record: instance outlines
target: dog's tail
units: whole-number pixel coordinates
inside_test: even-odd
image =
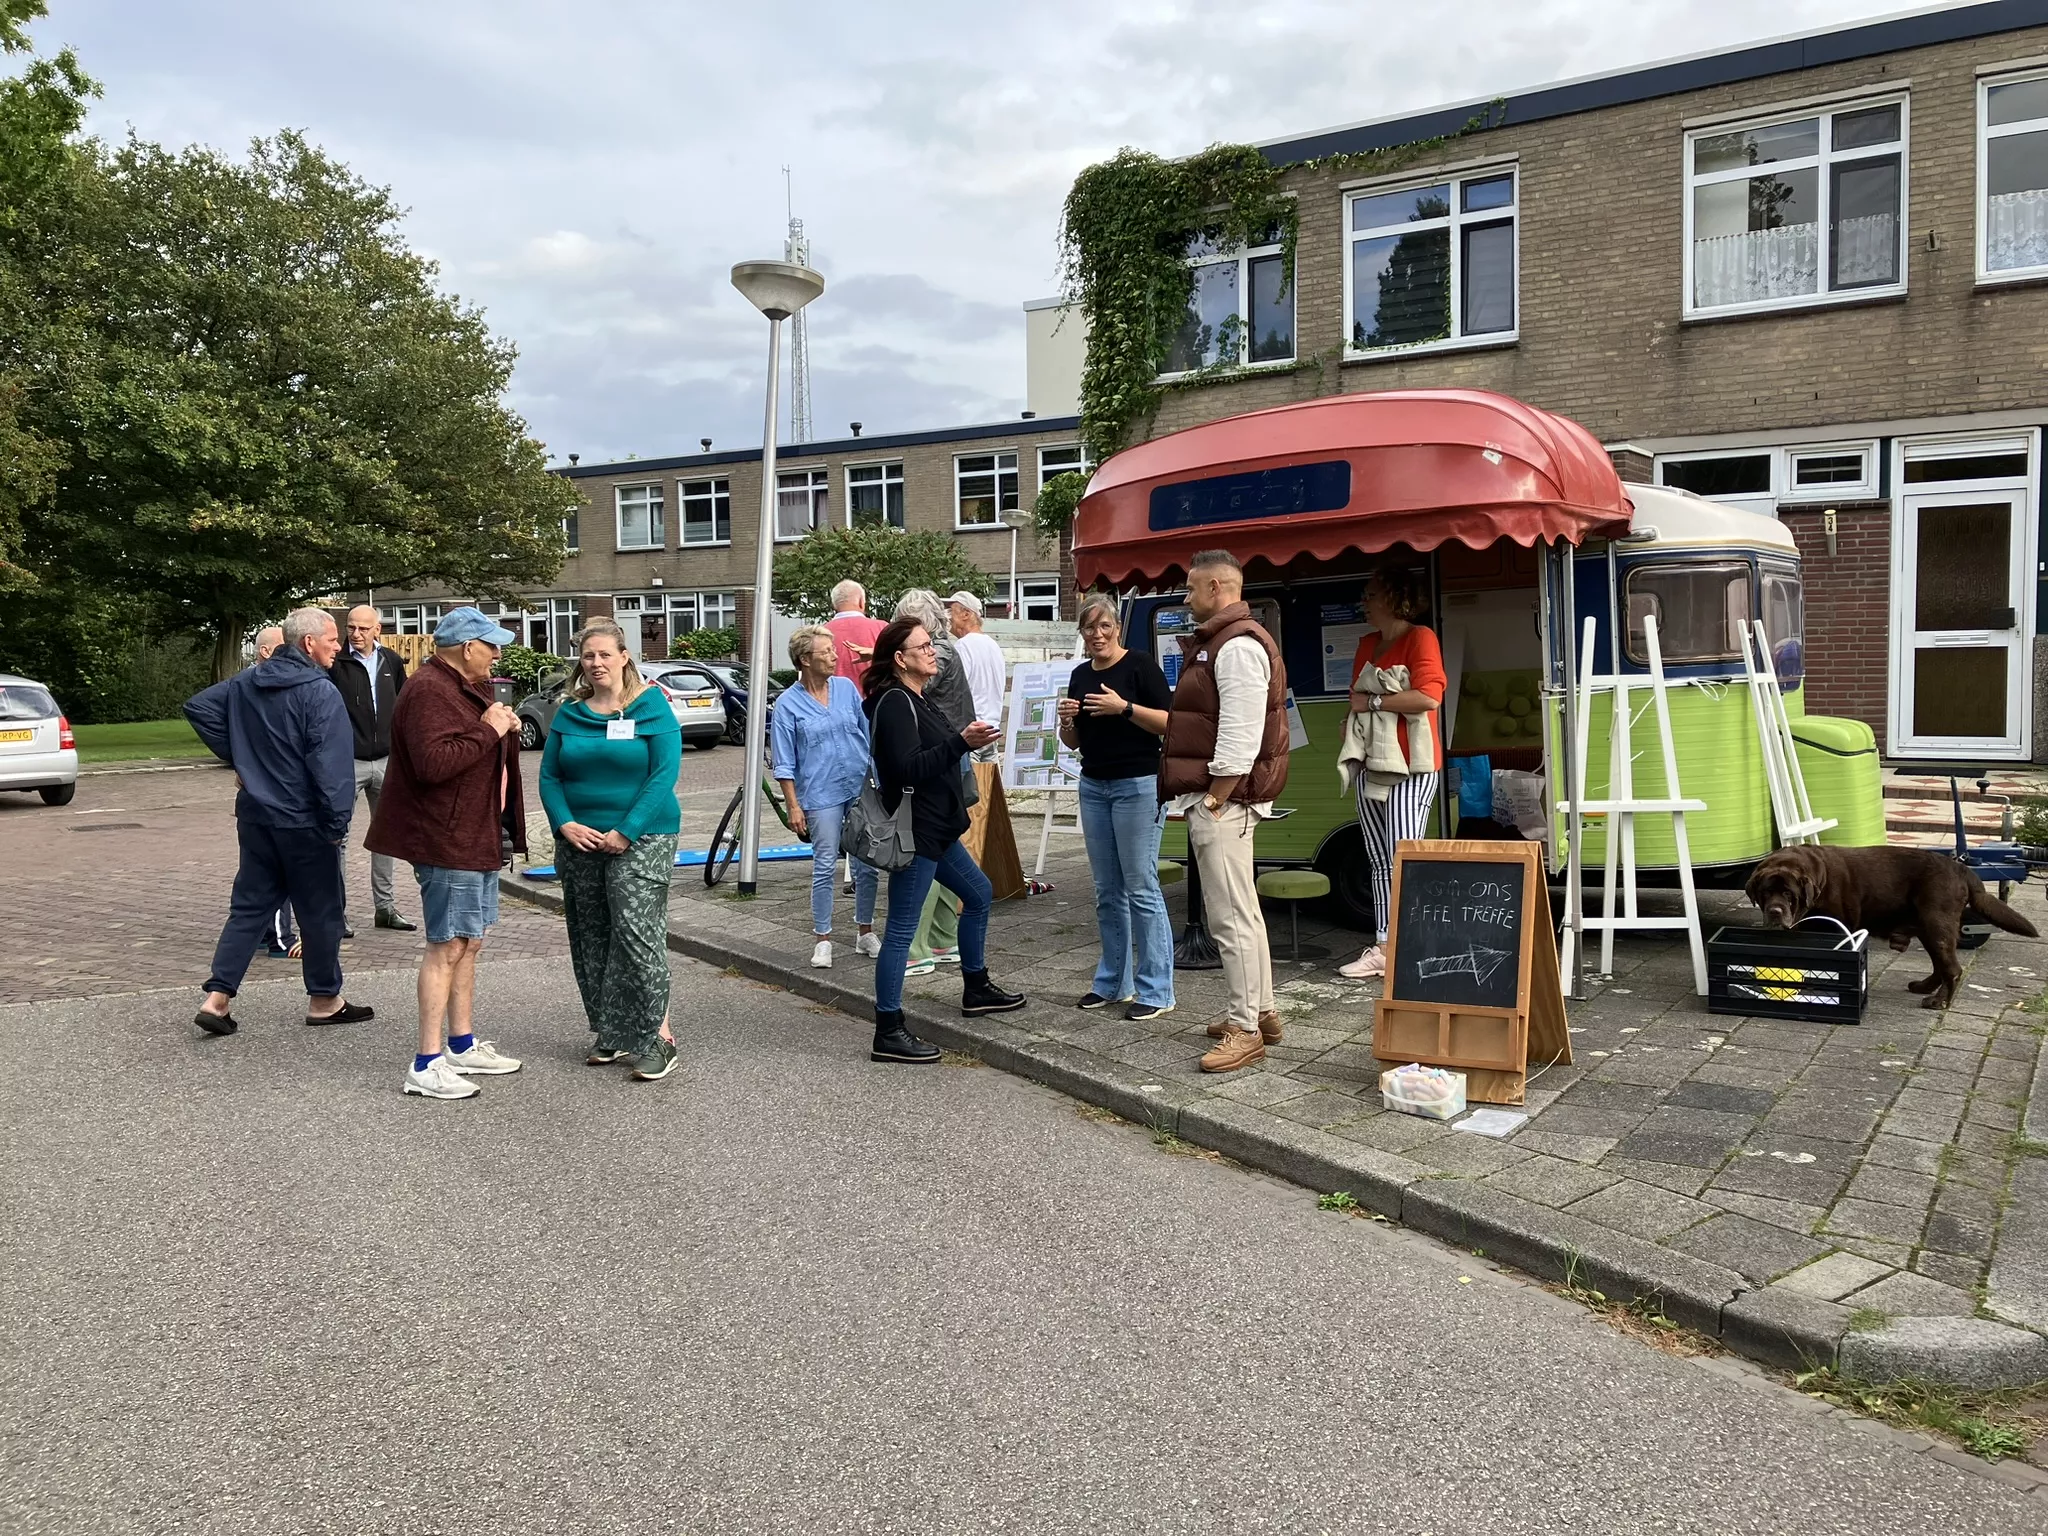
[[[2038,937],[2038,931],[2030,920],[1990,893],[1982,884],[1978,883],[1972,893],[1969,908],[1977,915],[2002,930],[2021,936]]]

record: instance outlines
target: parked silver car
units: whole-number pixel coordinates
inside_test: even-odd
[[[38,792],[47,805],[64,805],[74,799],[79,761],[72,728],[50,692],[40,683],[8,673],[0,673],[0,790]],[[724,726],[722,710],[719,719],[721,734]]]
[[[680,726],[683,743],[705,751],[716,747],[726,734],[726,719],[721,695],[713,681],[689,674],[648,678],[661,687]],[[567,700],[572,673],[529,695],[516,706],[522,749],[533,751],[542,748],[556,710]]]

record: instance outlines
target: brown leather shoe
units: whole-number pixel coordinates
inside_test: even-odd
[[[1277,1044],[1282,1040],[1284,1033],[1282,1017],[1276,1012],[1267,1010],[1259,1015],[1259,1032],[1265,1044]],[[1221,1040],[1230,1026],[1227,1017],[1208,1026],[1205,1032],[1209,1038]]]
[[[1215,1048],[1200,1058],[1200,1067],[1204,1072],[1217,1073],[1233,1071],[1262,1060],[1266,1053],[1265,1044],[1259,1032],[1230,1028]]]

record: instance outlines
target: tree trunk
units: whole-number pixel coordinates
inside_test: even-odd
[[[215,682],[224,681],[240,669],[242,662],[242,649],[245,627],[238,619],[229,618],[222,621],[215,640],[212,669]]]

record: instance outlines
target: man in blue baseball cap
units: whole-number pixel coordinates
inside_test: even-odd
[[[523,787],[518,765],[518,718],[492,696],[490,682],[501,648],[516,638],[472,606],[447,612],[434,631],[435,655],[422,664],[398,696],[385,786],[366,841],[368,848],[412,864],[421,892],[427,944],[418,979],[419,1039],[417,1055],[405,1078],[404,1092],[437,1099],[460,1099],[477,1095],[473,1076],[516,1073],[522,1064],[475,1035],[472,1017],[476,963],[487,929],[497,922],[502,829],[509,825],[516,850],[525,851]]]

